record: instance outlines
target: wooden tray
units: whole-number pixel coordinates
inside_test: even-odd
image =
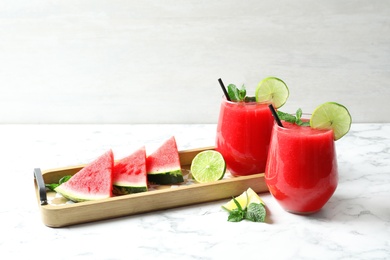
[[[214,149],[214,147],[204,147],[206,148],[179,151],[180,159],[185,180],[184,184],[169,186],[165,186],[161,185],[152,187],[146,192],[132,194],[112,197],[107,199],[74,203],[62,203],[54,202],[62,199],[56,197],[56,192],[46,192],[45,183],[58,183],[59,179],[66,175],[73,175],[86,165],[79,165],[71,167],[48,170],[42,172],[39,168],[34,169],[34,174],[35,178],[34,183],[39,206],[44,224],[50,227],[61,227],[107,219],[172,208],[206,202],[230,198],[238,195],[250,187],[257,193],[266,192],[268,189],[265,183],[263,173],[239,177],[232,177],[228,172],[222,180],[209,183],[197,183],[192,181],[189,169],[193,158],[200,152],[204,150]]]

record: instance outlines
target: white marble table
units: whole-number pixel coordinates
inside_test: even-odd
[[[215,124],[203,125],[0,125],[1,160],[2,164],[0,224],[0,259],[29,259],[34,256],[43,259],[129,259],[134,256],[138,259],[235,259],[243,258],[270,259],[390,259],[390,124],[355,124],[348,135],[337,142],[337,147],[340,179],[338,187],[333,197],[319,213],[309,216],[292,215],[284,211],[268,193],[260,194],[268,208],[268,223],[255,223],[249,222],[231,223],[227,221],[227,214],[220,207],[226,200],[166,210],[63,228],[49,228],[42,223],[33,185],[33,168],[49,169],[87,162],[109,148],[119,157],[144,144],[151,149],[167,137],[175,135],[180,150],[214,145]]]

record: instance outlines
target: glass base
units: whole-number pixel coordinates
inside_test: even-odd
[[[320,208],[319,210],[311,211],[303,212],[290,210],[286,210],[287,212],[298,215],[310,215],[316,213],[320,211]]]

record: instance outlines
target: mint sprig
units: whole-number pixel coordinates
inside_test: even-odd
[[[229,84],[228,87],[228,94],[232,102],[233,101],[242,101],[245,99],[246,95],[246,90],[244,85],[240,88],[242,89],[237,88],[236,85],[232,84]]]
[[[296,112],[295,116],[291,114],[280,111],[277,111],[278,116],[281,120],[302,126],[310,126],[310,122],[308,121],[305,122],[301,120],[302,114],[302,110],[300,107]]]
[[[265,222],[266,212],[264,205],[255,203],[250,203],[247,208],[246,219],[247,219],[253,222]]]
[[[230,100],[236,102],[256,102],[256,97],[254,96],[247,96],[246,93],[245,85],[242,85],[241,89],[237,88],[236,85],[232,84],[229,84],[228,86],[228,90],[227,90]]]
[[[245,218],[246,213],[242,208],[239,202],[233,197],[233,200],[237,207],[237,208],[232,210],[229,212],[228,221],[233,222],[239,222]]]
[[[233,197],[233,200],[237,207],[236,209],[232,210],[229,212],[228,221],[231,222],[239,222],[245,219],[246,219],[253,222],[265,222],[266,212],[264,205],[260,203],[252,203],[248,205],[245,209],[242,209],[242,208],[238,201]]]
[[[63,183],[67,182],[72,176],[73,175],[65,175],[67,176],[63,176],[59,181],[59,183],[57,183],[45,184],[45,187],[52,191],[54,191],[54,189]]]

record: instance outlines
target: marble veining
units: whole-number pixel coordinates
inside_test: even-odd
[[[34,192],[32,171],[35,166],[47,169],[85,163],[110,147],[120,157],[142,145],[152,149],[169,136],[175,135],[180,150],[214,145],[216,124],[197,125],[0,125],[1,154],[3,174],[2,178],[0,220],[0,259],[28,259],[39,254],[44,259],[126,259],[134,257],[138,259],[236,259],[240,258],[291,259],[390,259],[390,153],[390,124],[353,124],[350,133],[336,143],[340,180],[335,194],[320,212],[309,216],[300,216],[285,212],[268,193],[260,194],[267,206],[267,223],[255,223],[249,222],[231,223],[227,221],[227,213],[219,207],[228,200],[219,201],[84,224],[58,229],[46,227],[41,220],[38,204]]]

